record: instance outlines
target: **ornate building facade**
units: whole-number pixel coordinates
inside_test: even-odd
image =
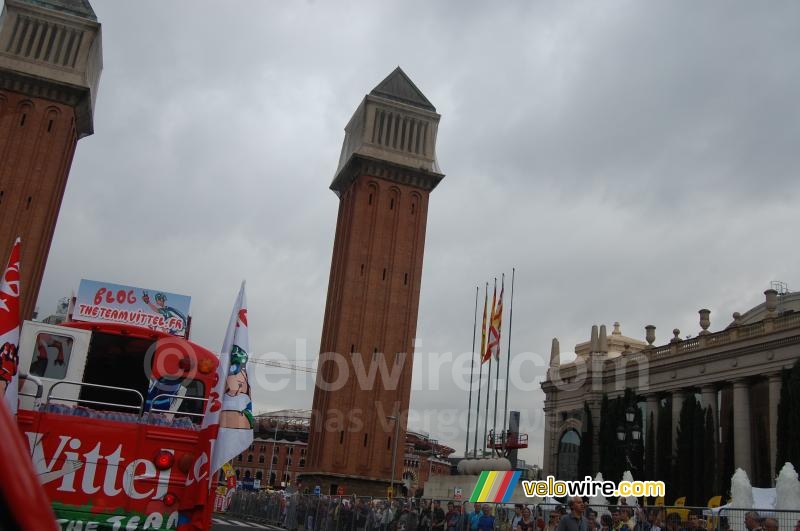
[[[655,345],[655,326],[646,326],[646,341],[623,336],[617,323],[609,336],[604,327],[593,327],[590,341],[576,346],[576,360],[561,364],[558,341],[554,339],[547,379],[541,384],[545,393],[544,474],[555,474],[560,479],[571,479],[577,476],[576,460],[586,425],[584,405],[588,405],[593,425],[592,470],[599,470],[598,426],[601,422],[601,402],[604,394],[611,398],[621,396],[626,388],[633,390],[635,400],[645,419],[641,432],[672,433],[670,448],[675,452],[681,406],[693,394],[704,408],[710,408],[713,416],[718,471],[741,468],[747,472],[754,486],[771,487],[776,468],[777,414],[781,390],[781,371],[791,367],[800,357],[800,293],[770,289],[765,292],[765,301],[743,314],[734,313],[732,322],[722,330],[710,332],[710,312],[704,308],[699,311],[700,332],[694,337],[682,338],[677,328],[668,344]],[[653,454],[659,455],[659,445],[666,444],[653,436]],[[671,408],[671,415],[664,419],[659,413],[667,403]],[[665,431],[657,430],[661,423],[667,423]],[[656,478],[662,472],[655,468]]]

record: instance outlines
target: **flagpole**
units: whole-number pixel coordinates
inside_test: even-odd
[[[499,356],[500,348],[500,335],[498,335],[497,357],[495,384],[495,401],[493,423],[493,430],[495,441],[497,436],[496,432],[497,420],[498,397],[499,385],[499,373],[501,361]],[[503,272],[501,283],[501,297],[500,301],[501,305],[500,319],[502,324],[502,303],[504,280],[504,274]],[[500,334],[501,330],[501,324],[498,328],[498,334]]]
[[[510,370],[511,340],[511,336],[513,317],[513,304],[514,292],[515,268],[512,268],[511,293],[509,311],[509,320],[507,350],[507,364],[506,381],[505,400],[503,420],[503,432],[504,436],[503,441],[503,451],[504,455],[507,446],[506,427],[508,408],[508,399],[509,387],[508,383]]]
[[[492,359],[493,357],[490,351],[489,360],[489,364],[487,377],[488,377],[485,418],[484,426],[483,449],[485,449],[487,440],[488,430],[488,417],[491,386],[491,377]],[[494,317],[496,306],[496,276],[494,282],[494,290],[492,310],[489,321],[489,327],[491,331],[491,323]],[[488,339],[491,343],[491,338]]]
[[[469,389],[468,414],[465,450],[465,458],[468,458],[469,442],[469,435],[471,420],[471,411],[472,389],[474,373],[475,349],[476,338],[477,316],[478,301],[479,291],[479,287],[476,288],[474,316],[473,329],[473,337],[471,359],[472,357],[471,366],[471,371]]]
[[[476,427],[474,439],[474,457],[477,457],[477,442],[479,430],[480,410],[480,404],[482,388],[482,375],[483,359],[485,347],[486,317],[488,294],[488,281],[485,285],[485,296],[484,313],[482,327],[481,354],[480,352],[481,361],[479,368],[479,376],[478,397],[476,411]]]
[[[492,360],[491,356],[489,360],[488,375],[487,393],[486,400],[486,408],[484,422],[483,448],[485,451],[485,446],[487,441],[488,431],[488,418],[490,397],[491,385],[492,381],[491,378]]]

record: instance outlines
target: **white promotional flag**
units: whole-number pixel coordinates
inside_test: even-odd
[[[0,284],[0,395],[4,395],[7,406],[12,414],[16,414],[18,406],[18,356],[20,312],[20,240],[18,237],[12,249],[11,254]]]
[[[220,354],[220,361],[217,372],[218,378],[217,386],[212,390],[203,422],[203,428],[218,426],[217,438],[211,441],[212,446],[210,473],[211,478],[226,463],[245,450],[253,443],[253,423],[251,392],[247,369],[249,346],[245,286],[243,282],[233,310]]]

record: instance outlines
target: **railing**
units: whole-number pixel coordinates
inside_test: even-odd
[[[170,409],[163,409],[155,407],[151,407],[149,411],[151,413],[156,413],[173,414],[177,416],[195,417],[201,419],[205,416],[205,403],[209,400],[201,397],[190,397],[173,394],[159,394],[152,401],[152,403],[157,403],[158,401],[163,399],[172,398],[180,400],[197,401],[201,402],[203,406],[200,413],[185,412],[179,411],[174,411]]]
[[[732,327],[718,332],[706,334],[693,338],[660,346],[649,347],[642,351],[651,360],[658,360],[678,353],[683,354],[700,350],[705,348],[725,345],[740,340],[748,339],[776,331],[786,330],[800,326],[800,313],[793,313],[779,317],[746,325]]]
[[[515,504],[473,503],[462,500],[437,499],[441,512],[435,511],[434,500],[407,498],[392,499],[350,496],[324,496],[305,494],[286,495],[281,491],[236,491],[225,514],[242,520],[278,526],[290,531],[477,531],[480,522],[482,529],[501,531],[514,531],[511,524],[515,517]],[[750,510],[740,509],[674,506],[660,506],[638,507],[589,504],[584,515],[587,522],[587,531],[600,531],[602,527],[627,531],[645,531],[656,525],[663,530],[704,531],[745,531],[744,517]],[[566,507],[560,504],[525,504],[520,507],[530,510],[532,523],[555,528]],[[768,518],[774,518],[778,523],[778,531],[793,531],[800,518],[800,507],[797,511],[758,510],[756,524],[761,528]]]
[[[19,379],[25,382],[31,382],[35,384],[37,389],[35,394],[31,394],[23,391],[24,387],[24,383],[19,387],[22,388],[18,391],[18,395],[33,398],[35,401],[41,398],[43,394],[43,385],[40,379],[37,377],[24,372],[19,372]]]
[[[139,404],[138,406],[126,404],[121,404],[76,398],[67,398],[55,397],[55,400],[70,402],[82,403],[110,407],[128,409],[137,411],[140,416],[142,414],[144,405],[144,399],[141,393],[133,389],[90,383],[65,380],[61,380],[52,385],[48,392],[46,399],[45,404],[49,404],[52,398],[53,393],[56,388],[62,385],[71,385],[83,388],[84,387],[96,389],[110,390],[116,392],[131,394],[138,398]]]

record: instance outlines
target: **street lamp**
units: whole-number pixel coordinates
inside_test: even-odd
[[[390,487],[393,498],[394,491],[395,471],[396,465],[397,445],[397,441],[399,437],[399,433],[400,421],[399,414],[392,416],[385,417],[389,420],[395,422],[395,434],[393,440],[392,450],[391,481]]]
[[[634,424],[635,415],[636,411],[634,407],[630,406],[625,410],[625,425],[619,425],[616,432],[618,441],[623,444],[625,451],[625,457],[628,468],[633,472],[638,469],[631,461],[631,455],[632,451],[636,450],[641,440],[641,428],[638,424]]]

